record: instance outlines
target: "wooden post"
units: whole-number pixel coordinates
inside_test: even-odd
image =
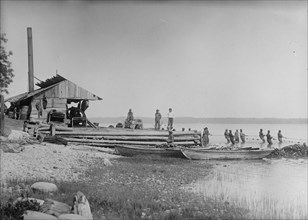
[[[27,29],[28,50],[28,84],[29,92],[33,92],[34,90],[34,76],[33,59],[33,48],[32,33],[32,29],[33,28],[29,27]]]
[[[3,95],[0,95],[1,102],[1,106],[0,121],[0,136],[4,136],[4,99]]]
[[[51,124],[50,127],[50,136],[55,136],[56,132],[56,128],[54,124]]]

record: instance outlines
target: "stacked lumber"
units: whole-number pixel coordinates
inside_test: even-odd
[[[68,131],[56,130],[54,134],[59,137],[63,138],[70,143],[91,145],[95,146],[110,147],[114,147],[114,145],[131,145],[154,146],[158,146],[163,144],[170,143],[170,139],[168,131],[142,130],[136,130],[114,129],[115,130],[89,131],[78,130]],[[193,131],[187,131],[183,132],[179,131],[175,131],[173,134],[173,144],[184,146],[191,146],[200,145],[201,136],[201,132]]]

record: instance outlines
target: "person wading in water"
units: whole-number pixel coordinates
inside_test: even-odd
[[[235,144],[234,135],[232,134],[232,130],[229,130],[229,137],[232,144],[233,146]]]
[[[272,145],[273,144],[272,139],[273,138],[270,134],[270,130],[268,130],[267,136],[266,134],[268,144]]]
[[[264,139],[265,135],[263,134],[263,130],[261,129],[260,128],[259,135],[260,139],[264,142],[262,143],[265,143],[265,137]]]
[[[242,130],[241,128],[240,130],[240,138],[243,144],[244,142],[245,144],[245,135]]]
[[[229,142],[230,144],[230,139],[228,129],[226,129],[224,133],[224,137],[226,138],[228,144]]]
[[[278,132],[278,139],[279,143],[280,143],[284,142],[282,140],[283,136],[280,129]]]

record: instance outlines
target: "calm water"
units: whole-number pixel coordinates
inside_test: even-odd
[[[209,197],[250,210],[250,219],[308,219],[307,208],[307,191],[308,183],[307,179],[308,163],[308,159],[269,159],[271,160],[249,161],[213,161],[214,168],[209,176],[196,182],[191,189],[195,192],[203,194],[205,197]],[[208,163],[206,160],[199,163]]]
[[[177,130],[182,130],[182,128],[195,130],[202,131],[204,127],[208,127],[211,134],[210,139],[210,145],[223,145],[227,142],[223,136],[225,129],[232,130],[233,134],[236,129],[242,129],[246,136],[246,145],[254,147],[259,147],[264,148],[268,147],[266,143],[264,144],[261,143],[258,136],[259,130],[262,128],[265,135],[269,129],[271,132],[271,134],[276,140],[277,136],[278,130],[281,130],[284,137],[288,137],[283,139],[283,144],[279,145],[277,140],[273,141],[273,147],[281,147],[299,142],[302,143],[304,142],[307,143],[308,135],[308,129],[306,124],[200,124],[196,123],[192,124],[176,124],[175,122],[174,128]],[[144,127],[147,128],[152,128],[155,126],[152,124],[145,124]]]
[[[199,163],[212,163],[214,168],[209,176],[205,179],[200,179],[192,188],[195,192],[200,193],[207,197],[209,197],[227,202],[249,210],[251,215],[247,218],[254,219],[308,219],[307,209],[308,205],[308,197],[307,193],[308,183],[307,177],[308,171],[308,159],[272,159],[268,160],[248,161],[196,161]],[[265,134],[270,129],[272,137],[277,138],[278,129],[282,131],[283,136],[287,137],[281,145],[275,139],[271,147],[276,147],[280,148],[284,146],[296,143],[307,143],[307,136],[308,130],[306,124],[205,124],[175,124],[175,129],[180,130],[183,128],[201,131],[204,127],[208,127],[211,134],[210,141],[210,145],[224,145],[226,141],[223,135],[225,129],[235,131],[235,129],[242,129],[247,136],[246,146],[255,146],[263,148],[270,147],[266,144],[262,144],[258,137],[258,133],[261,127]],[[146,123],[145,127],[150,128],[154,126]]]

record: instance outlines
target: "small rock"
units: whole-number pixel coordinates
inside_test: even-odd
[[[55,151],[54,149],[53,153],[57,153],[56,149]]]
[[[104,162],[103,160],[104,166],[112,166],[112,164],[109,159],[105,158],[104,157]]]
[[[39,212],[33,211],[29,211],[29,210],[23,215],[23,219],[26,220],[56,220],[58,219],[54,216],[47,214]]]
[[[29,201],[34,202],[40,203],[39,204],[40,206],[44,204],[44,200],[34,198],[30,197],[26,199]]]
[[[53,169],[58,169],[58,167],[54,166],[53,165]]]
[[[55,184],[46,182],[37,182],[31,185],[31,189],[35,192],[36,191],[48,193],[49,192],[54,192],[58,190],[57,186]]]

